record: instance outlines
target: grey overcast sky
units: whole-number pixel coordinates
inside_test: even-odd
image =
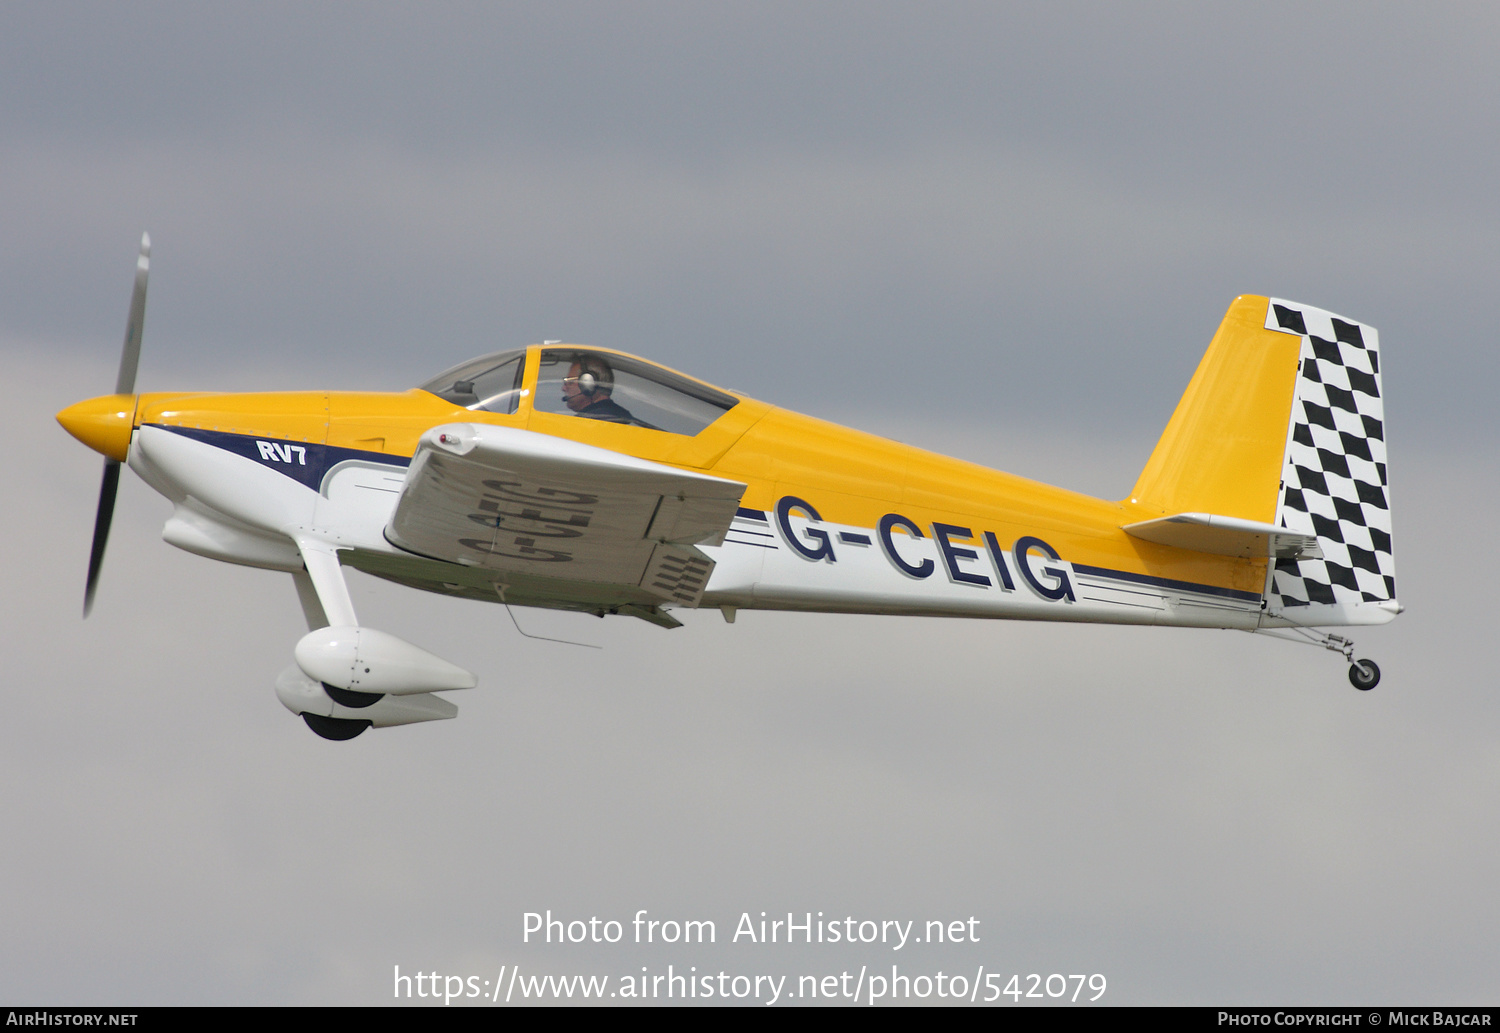
[[[1103,973],[1110,1003],[1495,1003],[1500,719],[1486,644],[1497,492],[1493,302],[1499,231],[1500,15],[1491,4],[549,4],[6,4],[0,7],[0,415],[14,445],[3,545],[8,718],[0,732],[0,1003],[385,1003],[393,967],[491,979],[502,964],[557,974],[677,969],[813,976],[897,963],[903,972]],[[155,240],[141,388],[404,388],[468,356],[552,337],[627,349],[772,402],[1103,495],[1126,492],[1232,297],[1271,292],[1377,325],[1384,351],[1403,618],[1356,638],[1387,676],[1368,697],[1349,689],[1338,657],[1242,635],[857,618],[694,614],[678,632],[523,612],[529,630],[606,645],[604,653],[521,639],[501,612],[355,580],[362,618],[477,670],[458,720],[324,744],[281,709],[271,688],[302,628],[286,576],[213,565],[159,541],[168,505],[128,475],[94,617],[78,620],[99,463],[50,421],[60,407],[111,386],[139,232]],[[981,943],[903,949],[751,946],[727,942],[741,913],[811,911],[866,919],[980,918]],[[521,914],[546,909],[568,916],[712,918],[720,941],[704,948],[522,944]]]

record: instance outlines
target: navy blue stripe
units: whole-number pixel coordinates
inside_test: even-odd
[[[737,508],[735,516],[764,523],[768,522],[765,511],[743,508]]]
[[[777,545],[751,541],[744,541],[726,536],[725,541],[728,544],[738,544],[775,550],[779,548]]]
[[[1251,602],[1260,602],[1261,594],[1145,575],[1071,563],[1073,568],[1077,573],[1183,591],[1218,596]]]
[[[410,465],[410,457],[262,436],[248,435],[161,424],[146,424],[219,448],[256,462],[291,478],[315,491],[320,489],[323,478],[331,467],[350,459],[374,462],[403,469]],[[290,461],[267,458],[261,454],[258,442],[272,442],[283,447],[282,452],[290,456]],[[299,451],[286,452],[287,447]]]

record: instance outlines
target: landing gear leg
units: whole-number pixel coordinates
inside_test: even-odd
[[[1375,662],[1367,659],[1355,660],[1353,655],[1354,647],[1351,640],[1342,636],[1321,632],[1309,627],[1295,626],[1285,629],[1255,629],[1261,634],[1320,647],[1343,655],[1351,664],[1348,675],[1352,686],[1361,691],[1369,691],[1377,686],[1382,674]]]
[[[1381,677],[1380,669],[1375,662],[1367,659],[1355,660],[1353,656],[1353,644],[1351,640],[1338,635],[1324,634],[1320,643],[1325,649],[1342,653],[1350,663],[1348,674],[1350,682],[1358,691],[1369,691],[1376,687]]]

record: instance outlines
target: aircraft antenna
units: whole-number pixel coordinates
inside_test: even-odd
[[[518,632],[525,638],[596,649],[603,649],[602,645],[579,642],[531,634],[524,631],[519,624],[510,605],[505,598],[505,587],[497,583],[493,586]]]

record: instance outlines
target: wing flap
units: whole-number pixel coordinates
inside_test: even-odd
[[[1185,513],[1122,526],[1127,534],[1146,541],[1206,553],[1247,558],[1275,557],[1281,559],[1322,558],[1316,536],[1295,532],[1269,523],[1203,513]]]
[[[714,563],[693,545],[721,543],[746,488],[744,484],[659,464],[535,432],[475,424],[454,424],[432,428],[422,437],[385,535],[394,546],[422,556],[496,571],[644,590],[670,604],[696,606]]]

